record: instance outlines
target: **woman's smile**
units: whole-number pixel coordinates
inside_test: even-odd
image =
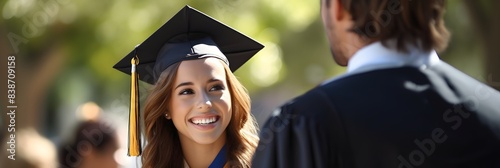
[[[211,130],[217,126],[219,125],[220,118],[221,117],[217,115],[213,115],[211,116],[202,116],[194,117],[188,120],[188,124],[189,123],[194,127],[202,131],[207,131]]]

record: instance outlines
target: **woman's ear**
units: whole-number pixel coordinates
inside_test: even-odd
[[[238,121],[241,123],[238,123],[238,129],[240,130],[244,127],[246,122],[247,122],[248,118],[247,114],[241,113],[236,116],[239,116]]]

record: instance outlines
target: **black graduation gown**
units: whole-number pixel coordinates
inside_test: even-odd
[[[322,85],[287,103],[274,112],[261,130],[259,144],[253,159],[253,167],[260,168],[271,167],[282,168],[301,167],[305,168],[314,167],[384,168],[449,167],[500,167],[500,93],[442,62],[437,65],[424,69],[405,67],[377,70],[347,76]]]

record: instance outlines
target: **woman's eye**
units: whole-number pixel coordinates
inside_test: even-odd
[[[212,91],[224,90],[224,86],[220,85],[216,85],[214,86],[209,90]]]
[[[185,89],[183,90],[178,94],[180,95],[184,95],[193,94],[194,93],[193,90],[189,89]]]

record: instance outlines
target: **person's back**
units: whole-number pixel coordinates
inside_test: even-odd
[[[500,167],[500,102],[500,94],[488,87],[476,81],[467,79],[469,77],[443,63],[424,70],[411,67],[384,69],[349,76],[320,86],[297,98],[293,102],[283,107],[279,115],[269,120],[262,132],[261,141],[253,164],[267,167],[399,167],[407,168],[418,167]]]
[[[275,112],[261,131],[261,141],[254,157],[253,165],[257,167],[378,167],[382,168],[393,167],[409,168],[418,167],[500,167],[500,93],[489,87],[471,78],[440,60],[434,52],[407,42],[405,52],[398,52],[401,46],[395,44],[393,38],[388,38],[385,45],[376,40],[362,44],[356,51],[344,51],[336,47],[333,41],[344,41],[338,31],[327,29],[334,29],[329,20],[333,18],[337,30],[342,30],[344,24],[338,13],[346,18],[345,13],[331,10],[339,8],[340,0],[331,0],[330,4],[323,2],[322,14],[332,46],[332,52],[338,64],[348,66],[348,73],[325,83],[288,103]],[[434,48],[440,48],[439,44],[425,43]]]
[[[343,129],[334,138],[345,142],[331,149],[340,149],[337,154],[342,158],[351,158],[343,161],[351,167],[494,167],[500,167],[500,132],[499,101],[500,95],[478,82],[470,80],[463,80],[466,76],[444,64],[423,70],[409,67],[378,70],[351,76],[325,85],[317,88],[333,106],[333,118],[338,118],[341,123],[337,126]],[[327,123],[325,127],[331,127],[333,122]],[[368,86],[361,81],[370,81]],[[456,81],[462,79],[463,83]]]

